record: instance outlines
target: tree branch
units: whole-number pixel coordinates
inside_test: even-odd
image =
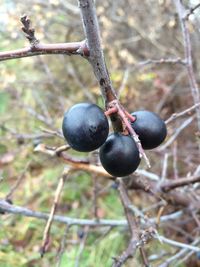
[[[142,61],[136,64],[135,67],[143,67],[147,65],[153,64],[157,65],[166,64],[173,64],[171,65],[179,64],[185,66],[186,62],[183,59],[179,58],[163,58],[159,59],[148,59],[144,61]]]
[[[118,178],[119,186],[118,188],[122,204],[123,204],[124,210],[127,220],[129,227],[129,231],[130,229],[131,237],[128,246],[122,254],[118,257],[116,257],[114,262],[113,267],[119,267],[123,265],[129,258],[133,257],[136,251],[138,242],[139,242],[139,233],[137,224],[136,219],[133,214],[129,207],[131,204],[130,200],[123,181],[121,178]]]
[[[127,220],[123,220],[101,219],[97,220],[93,219],[83,219],[67,217],[67,216],[54,215],[53,217],[53,221],[66,224],[70,226],[71,225],[75,225],[97,227],[124,227],[128,226]],[[36,211],[23,207],[15,205],[10,204],[8,201],[4,200],[0,200],[0,213],[3,214],[8,213],[30,217],[44,220],[48,220],[50,216],[49,214]],[[181,216],[182,216],[183,212],[179,211],[181,212],[177,212],[162,216],[160,219],[161,224],[162,223],[167,222],[165,221],[175,220]],[[148,220],[153,223],[157,222],[157,218],[152,218]]]
[[[123,132],[122,121],[126,120],[125,121],[126,128],[135,141],[138,147],[140,153],[144,158],[148,166],[150,167],[149,161],[141,145],[140,141],[132,128],[128,119],[128,114],[118,101],[116,93],[112,85],[108,71],[106,65],[103,52],[101,45],[100,32],[94,2],[93,0],[78,0],[79,5],[81,12],[83,23],[83,25],[90,53],[88,59],[92,67],[101,89],[102,95],[105,101],[106,108],[109,109],[117,108],[115,112],[111,113],[111,120],[113,124],[113,130],[119,132]]]
[[[43,44],[39,43],[33,46],[32,48],[32,46],[19,49],[15,50],[9,51],[0,52],[0,61],[1,61],[20,58],[29,57],[40,55],[55,54],[65,54],[69,56],[72,55],[76,55],[87,56],[89,53],[88,49],[84,40],[80,42],[63,43],[47,44]]]
[[[77,225],[84,226],[86,225],[94,227],[98,226],[100,227],[113,226],[111,227],[120,226],[127,226],[127,221],[125,220],[112,220],[100,219],[97,221],[98,220],[82,219],[72,218],[65,216],[54,215],[53,217],[53,221],[55,221],[66,224],[71,225]],[[49,214],[44,213],[30,210],[30,209],[15,205],[13,205],[4,200],[0,200],[0,213],[4,214],[5,212],[13,214],[17,214],[22,215],[27,217],[31,217],[39,219],[48,220],[50,216]]]
[[[29,40],[30,44],[30,47],[21,48],[16,50],[10,51],[0,52],[0,61],[28,57],[40,55],[55,54],[77,55],[85,56],[85,57],[89,55],[89,52],[86,43],[86,41],[84,40],[80,42],[61,43],[49,44],[43,44],[39,43],[39,41],[35,36],[35,29],[31,27],[31,22],[29,18],[25,15],[21,16],[21,21],[23,25],[22,30],[25,34],[25,37]]]
[[[43,236],[42,247],[41,245],[40,251],[41,257],[43,257],[47,250],[49,246],[50,242],[50,234],[51,226],[53,222],[53,218],[55,214],[60,196],[65,182],[69,176],[70,170],[70,168],[66,168],[68,169],[65,169],[61,177],[60,178],[59,183],[58,183],[54,198],[54,202],[52,206],[50,214],[48,219],[44,230]]]
[[[190,196],[177,191],[173,192],[169,192],[176,188],[181,187],[185,185],[188,185],[199,182],[199,176],[197,175],[185,178],[185,177],[179,179],[175,181],[174,180],[166,179],[159,183],[151,173],[150,175],[153,179],[144,180],[140,177],[136,177],[136,175],[129,176],[123,179],[126,184],[127,189],[133,190],[141,190],[162,198],[171,203],[177,205],[187,206],[190,205],[197,206],[196,202],[191,200]],[[101,176],[103,176],[113,180],[117,178],[111,176],[104,170],[102,166],[98,166],[94,164],[92,164],[87,160],[83,160],[75,158],[70,156],[64,152],[68,146],[63,146],[59,148],[52,148],[48,147],[43,144],[39,144],[35,149],[35,151],[44,153],[50,156],[54,157],[58,157],[62,160],[69,165],[72,170],[81,170],[94,173]],[[135,172],[139,175],[149,177],[148,173],[145,173],[145,171],[139,169],[139,170]]]
[[[102,94],[107,106],[107,103],[117,99],[117,97],[112,85],[108,72],[105,61],[102,48],[101,45],[99,26],[96,13],[94,2],[93,0],[78,0],[79,5],[82,17],[84,29],[88,44],[89,50],[90,50],[89,61],[92,66],[95,75],[99,83],[101,90]]]
[[[173,113],[165,122],[165,124],[169,124],[170,123],[178,118],[191,113],[192,111],[196,109],[197,106],[200,106],[200,103],[196,103],[198,104],[195,104],[189,108],[186,109],[181,112],[177,113]]]
[[[196,104],[200,103],[200,95],[199,90],[196,79],[194,73],[193,62],[192,55],[192,51],[190,35],[189,30],[188,30],[185,18],[186,11],[184,6],[183,5],[181,0],[174,0],[174,3],[176,7],[178,14],[181,26],[184,43],[185,57],[186,61],[186,65],[188,76],[190,87],[194,103],[195,104],[198,106],[196,106],[197,122],[199,132],[200,130],[200,106],[199,106]]]
[[[193,176],[186,178],[188,177],[184,178],[180,178],[175,180],[168,180],[168,181],[163,183],[161,186],[162,191],[167,192],[176,188],[185,186],[186,185],[194,184],[195,183],[200,182],[200,175],[196,175],[198,176]]]

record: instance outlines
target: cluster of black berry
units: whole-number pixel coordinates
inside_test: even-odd
[[[126,176],[134,172],[140,164],[140,157],[138,148],[133,138],[129,135],[125,135],[122,133],[111,133],[108,137],[109,131],[109,126],[107,118],[101,108],[94,104],[86,103],[80,103],[71,107],[64,115],[62,127],[64,137],[72,148],[78,151],[87,152],[100,148],[99,154],[102,165],[109,174],[120,177],[122,176]],[[131,114],[136,119],[130,124],[139,137],[143,149],[152,149],[160,145],[164,140],[167,134],[166,126],[163,120],[156,114],[149,111],[144,110],[142,111],[137,111]]]

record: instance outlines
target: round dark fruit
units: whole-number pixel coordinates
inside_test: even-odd
[[[122,135],[121,133],[113,133],[108,136],[108,137],[105,143],[101,146],[99,156],[100,154],[100,160],[102,164],[102,165],[107,172],[113,176],[120,177],[129,175],[134,172],[137,168],[140,162],[139,152],[136,144],[134,140],[129,136]]]
[[[108,135],[109,131],[109,127],[107,118],[104,114],[103,110],[95,104],[85,103],[80,103],[73,106],[66,112],[65,112],[63,121],[62,126],[63,134],[65,138],[71,147],[77,151],[86,152],[92,151],[100,147],[105,141]]]
[[[142,145],[143,149],[151,149],[155,148],[161,144],[164,140],[166,138],[167,132],[166,126],[164,121],[155,113],[150,111],[144,110],[141,111],[137,111],[132,113],[131,115],[137,119],[132,123],[132,127],[138,135]]]

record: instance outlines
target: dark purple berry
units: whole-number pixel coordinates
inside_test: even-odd
[[[122,135],[121,133],[113,133],[108,136],[108,137],[105,143],[101,146],[100,151],[100,160],[102,164],[102,165],[107,172],[113,176],[120,177],[129,175],[136,170],[140,162],[139,152],[136,144],[134,140],[129,136]]]
[[[167,132],[166,126],[164,121],[155,113],[150,111],[145,110],[141,111],[137,111],[132,113],[131,115],[137,119],[132,123],[132,127],[138,135],[142,145],[143,149],[151,149],[155,148],[161,144],[164,140],[166,138]]]
[[[108,135],[109,127],[107,118],[104,114],[103,110],[95,104],[85,103],[80,103],[73,106],[66,112],[65,112],[63,121],[62,126],[63,134],[65,138],[71,147],[77,151],[86,152],[92,151],[100,147],[105,141]]]

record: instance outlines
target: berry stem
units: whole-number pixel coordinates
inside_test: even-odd
[[[149,168],[151,167],[150,162],[145,153],[143,149],[140,141],[137,134],[136,133],[130,124],[130,123],[127,117],[127,112],[128,114],[127,110],[126,113],[123,108],[122,108],[120,104],[116,103],[116,106],[118,110],[118,113],[125,125],[128,131],[136,143],[140,154],[140,157],[143,157],[146,163]]]
[[[122,109],[128,119],[132,122],[133,122],[137,119],[133,116],[128,112],[126,110],[122,105],[121,107]]]
[[[103,113],[107,116],[109,116],[113,114],[118,112],[118,111],[117,107],[114,107],[110,108],[106,111]]]

